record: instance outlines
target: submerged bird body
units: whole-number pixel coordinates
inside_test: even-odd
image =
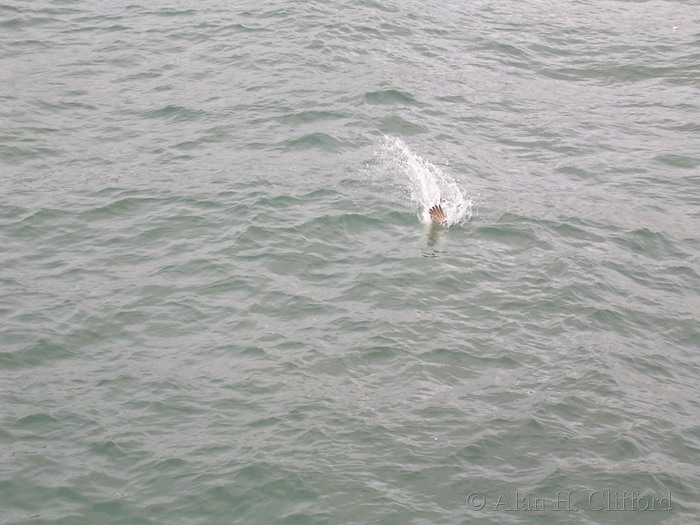
[[[440,204],[432,206],[429,210],[430,219],[432,223],[444,227],[448,227],[447,217],[445,212]]]

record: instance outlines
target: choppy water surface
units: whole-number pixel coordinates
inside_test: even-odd
[[[464,524],[469,523],[696,523],[700,512],[700,197],[700,11],[695,0],[406,2],[377,0],[345,2],[110,2],[0,0],[0,451],[0,523]],[[452,228],[430,227],[426,209],[443,198]]]

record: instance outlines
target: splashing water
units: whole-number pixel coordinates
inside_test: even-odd
[[[387,137],[381,149],[381,156],[388,167],[392,172],[402,175],[402,182],[408,185],[412,201],[418,204],[418,216],[423,223],[430,224],[429,208],[440,203],[447,216],[448,226],[453,226],[471,218],[472,212],[472,201],[465,197],[457,182],[450,176],[422,157],[414,153],[401,139],[394,137]]]

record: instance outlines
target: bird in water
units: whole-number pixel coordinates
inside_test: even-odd
[[[429,209],[429,216],[432,223],[446,228],[448,227],[447,216],[441,205],[442,204],[436,204]]]

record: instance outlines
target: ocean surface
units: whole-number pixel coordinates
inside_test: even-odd
[[[441,524],[700,524],[700,6],[697,0],[538,0],[168,1],[0,0],[0,524]],[[448,229],[429,225],[427,209],[441,202],[449,217]]]

